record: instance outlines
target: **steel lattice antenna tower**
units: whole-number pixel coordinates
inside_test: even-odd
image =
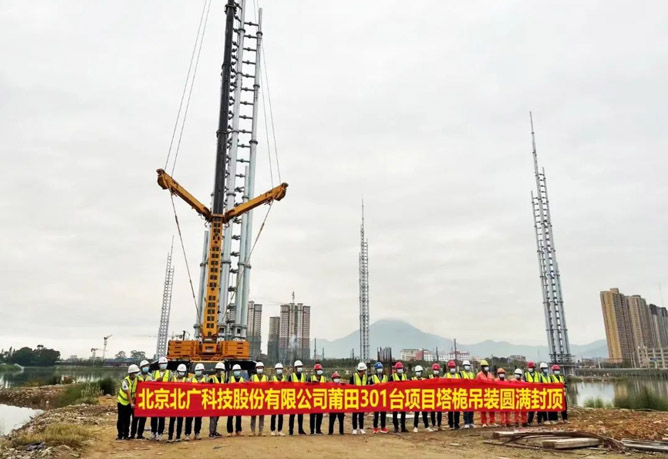
[[[173,236],[170,251],[167,257],[166,269],[163,293],[163,297],[160,322],[158,336],[156,352],[156,358],[167,355],[168,333],[169,321],[171,308],[174,268],[172,264],[173,244]],[[106,348],[106,337],[105,339],[105,350]]]
[[[534,165],[537,193],[531,192],[537,246],[537,250],[541,283],[550,362],[561,364],[569,364],[571,360],[570,348],[566,324],[560,277],[554,243],[546,181],[544,169],[539,169],[532,115],[530,111],[530,119]]]
[[[359,291],[360,313],[360,360],[365,362],[369,360],[369,293],[368,270],[368,242],[365,237],[364,218],[364,204],[362,201],[362,221],[360,233],[361,237],[361,242],[359,258]]]

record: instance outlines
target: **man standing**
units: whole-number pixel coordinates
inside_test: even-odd
[[[225,384],[225,366],[223,362],[218,362],[215,366],[215,374],[209,378],[209,383],[218,385],[219,384]],[[218,422],[220,417],[216,416],[214,417],[210,417],[209,432],[209,437],[219,437],[223,436],[217,431]]]
[[[549,368],[546,362],[540,362],[540,372],[539,377],[537,382],[542,383],[550,383]],[[538,425],[547,424],[548,426],[552,422],[548,420],[548,412],[544,411],[540,411],[538,414],[538,422],[537,420]]]
[[[190,437],[189,436],[191,424],[194,420],[194,440],[199,440],[201,439],[200,435],[202,423],[202,417],[186,418],[186,438]],[[198,384],[203,384],[207,382],[207,378],[204,374],[204,365],[201,363],[197,363],[195,367],[195,373],[190,382]]]
[[[415,411],[414,414],[414,427],[413,432],[418,432],[418,427],[420,415],[421,414],[425,428],[427,432],[434,432],[429,426],[429,419],[428,412],[424,411],[423,412]],[[423,373],[423,367],[418,364],[415,368],[415,375],[411,380],[424,380]]]
[[[251,378],[251,382],[267,382],[268,380],[267,376],[264,373],[264,364],[261,362],[256,362],[256,373]],[[264,415],[259,416],[258,430],[258,436],[264,436],[263,430],[264,426]],[[258,416],[251,416],[250,426],[251,428],[251,434],[253,437],[256,433],[256,419]]]
[[[399,433],[399,422],[398,418],[400,417],[401,423],[401,432],[404,433],[409,432],[406,428],[406,412],[404,411],[400,412],[394,411],[392,415],[394,429],[394,433]],[[394,366],[394,371],[392,375],[392,382],[403,382],[407,380],[407,376],[406,376],[402,362],[398,361]]]
[[[373,415],[373,433],[376,435],[379,431],[384,434],[388,433],[386,426],[386,413],[384,409],[381,411],[375,411]],[[370,382],[371,385],[375,385],[388,382],[387,376],[383,372],[383,366],[381,362],[377,362],[374,366],[375,370],[375,374],[372,375]],[[380,431],[379,428],[379,417],[380,419]]]
[[[431,421],[432,425],[437,431],[441,431],[442,417],[442,412],[438,412],[432,411],[431,414]],[[440,378],[440,371],[441,369],[439,363],[434,363],[432,366],[432,374],[429,375],[429,379],[436,379]]]
[[[176,424],[176,442],[181,441],[181,434],[183,430],[183,417],[170,417],[168,428],[168,443],[173,441],[175,422]],[[179,364],[177,368],[176,375],[173,379],[173,382],[189,382],[186,364]],[[186,427],[186,440],[189,440],[190,431],[190,427],[192,424],[192,418],[187,418]]]
[[[242,436],[242,416],[228,416],[227,421],[227,428],[228,436],[232,436],[233,434],[236,436]],[[241,374],[241,368],[239,364],[234,364],[232,369],[234,373],[229,378],[229,383],[236,383],[245,382]]]
[[[481,371],[476,375],[476,380],[487,381],[494,381],[494,377],[489,371],[489,365],[487,360],[483,359],[480,363],[481,367]],[[495,412],[487,412],[483,411],[481,414],[481,424],[482,428],[487,427],[488,416],[489,418],[489,424],[490,426],[495,424]]]
[[[366,386],[368,382],[366,373],[367,367],[364,362],[359,362],[357,366],[357,372],[353,373],[350,380],[350,384],[358,386]],[[353,428],[352,434],[355,435],[359,433],[363,435],[366,433],[364,429],[364,412],[354,412],[352,420]]]
[[[283,414],[272,414],[270,422],[271,434],[273,436],[277,435],[280,436],[284,436],[282,431],[283,425]],[[275,364],[275,373],[272,377],[272,382],[286,382],[287,378],[283,372],[283,366],[280,362]],[[277,426],[276,421],[279,421]]]
[[[158,361],[159,369],[154,372],[153,376],[153,380],[157,382],[170,382],[173,377],[171,371],[167,369],[168,363],[167,357],[162,356]],[[165,417],[151,417],[151,429],[153,440],[161,441],[165,425]]]
[[[529,383],[540,383],[541,379],[539,374],[535,372],[535,364],[532,360],[527,363],[527,371],[525,374],[525,381]],[[535,412],[529,412],[527,420],[527,426],[532,426]],[[542,417],[539,412],[539,423]]]
[[[462,379],[467,379],[471,380],[475,379],[475,375],[471,367],[470,361],[464,360],[462,364],[463,368],[460,374]],[[474,411],[463,411],[464,424],[464,428],[474,428]]]
[[[329,413],[329,429],[328,431],[329,435],[333,435],[334,431],[334,424],[338,419],[339,425],[339,434],[342,435],[344,434],[344,429],[343,425],[344,419],[344,415],[343,411],[338,413]],[[332,382],[336,384],[341,384],[341,379],[339,373],[335,371],[332,375]]]
[[[510,416],[510,412],[506,411],[500,411],[499,416],[500,420],[499,421],[501,426],[511,427]],[[506,381],[505,369],[499,368],[497,371],[497,376],[496,380],[501,382]]]
[[[514,416],[514,422],[517,427],[527,427],[527,413],[524,411],[515,411]],[[514,370],[514,382],[519,383],[523,382],[523,373],[522,369],[518,368]]]
[[[322,435],[321,429],[323,417],[324,415],[321,413],[311,413],[309,421],[310,425],[310,435],[318,434],[316,435]],[[320,383],[325,383],[326,379],[322,365],[319,363],[315,363],[314,370],[315,374],[311,378],[311,382]]]
[[[144,440],[145,438],[143,435],[144,430],[146,421],[146,417],[136,417],[133,412],[131,427],[130,438],[134,439],[136,434],[136,439]],[[150,372],[150,363],[146,360],[142,360],[139,367],[140,369],[140,373],[137,377],[138,382],[151,381],[152,379]]]
[[[303,371],[303,363],[299,360],[294,361],[294,370],[291,376],[290,381],[294,383],[306,383],[306,376]],[[303,414],[297,414],[298,430],[298,435],[307,435],[303,428]],[[295,414],[289,414],[289,435],[293,436],[294,430],[294,426]]]
[[[565,423],[569,423],[568,418],[567,407],[566,386],[566,382],[564,377],[561,373],[559,365],[552,365],[552,374],[550,378],[550,382],[555,383],[561,384],[564,388],[564,409],[561,413],[562,421]],[[558,422],[558,412],[550,412],[550,420],[554,423]]]
[[[138,379],[139,369],[134,363],[128,367],[128,375],[122,380],[117,399],[117,409],[118,413],[117,422],[117,440],[128,440],[132,414],[134,408],[137,383]]]
[[[460,428],[460,411],[448,411],[448,425],[450,430],[455,430]],[[460,379],[461,377],[457,371],[456,364],[454,360],[450,360],[447,364],[448,371],[442,376],[447,379]]]

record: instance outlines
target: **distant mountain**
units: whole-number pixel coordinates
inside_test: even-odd
[[[453,348],[453,340],[441,336],[425,332],[402,320],[383,319],[370,324],[370,353],[374,356],[378,347],[392,347],[394,355],[398,357],[401,349],[416,348],[422,348],[432,350],[438,349],[440,354],[448,352]],[[458,343],[458,349],[468,351],[474,356],[478,357],[520,355],[526,356],[528,359],[541,360],[547,359],[548,351],[546,346],[534,346],[487,340],[482,342],[470,345]],[[359,329],[348,335],[333,341],[318,339],[317,344],[318,350],[324,348],[326,357],[338,358],[350,356],[352,348],[359,356]],[[583,345],[571,345],[571,352],[578,359],[584,357],[608,357],[606,340],[598,340],[589,344]]]

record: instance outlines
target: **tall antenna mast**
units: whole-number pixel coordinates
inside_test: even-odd
[[[360,360],[365,362],[369,360],[369,296],[368,273],[368,242],[365,237],[364,218],[364,203],[362,200],[362,221],[360,233],[361,238],[359,260],[359,293],[360,315]]]
[[[167,355],[168,332],[170,313],[171,309],[174,268],[172,265],[173,243],[174,238],[172,237],[171,247],[167,259],[164,285],[163,292],[163,298],[161,310],[161,314],[156,352],[156,358]],[[106,348],[107,337],[105,338],[105,350]]]
[[[530,111],[530,119],[535,178],[537,191],[531,193],[537,249],[545,318],[550,362],[562,364],[571,364],[571,355],[565,317],[560,277],[554,242],[545,174],[544,169],[539,170],[532,114]]]

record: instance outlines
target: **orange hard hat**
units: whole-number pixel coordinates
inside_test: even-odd
[[[535,368],[536,366],[534,362],[533,361],[529,361],[527,364],[527,368]]]
[[[552,370],[555,371],[559,371],[560,369],[559,365],[556,365],[556,364],[552,366]]]
[[[314,367],[314,370],[322,370],[323,368],[321,364],[320,363],[316,363]]]
[[[505,374],[505,370],[503,368],[499,368],[497,371],[497,375],[498,373],[502,373]]]
[[[332,375],[333,380],[335,378],[340,378],[340,375],[336,370]]]
[[[455,368],[456,366],[456,364],[454,360],[450,360],[449,362],[448,360],[447,366],[450,368]]]
[[[432,366],[432,370],[440,370],[441,367],[440,366],[438,363],[434,363]]]
[[[404,368],[402,362],[398,361],[400,362],[396,362],[395,367],[395,369],[402,369]]]

